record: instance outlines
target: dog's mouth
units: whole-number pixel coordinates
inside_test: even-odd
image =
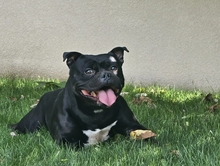
[[[118,89],[113,88],[109,87],[105,87],[103,88],[102,88],[98,90],[91,91],[85,90],[80,90],[81,94],[81,95],[85,96],[85,97],[90,99],[96,101],[98,105],[104,104],[109,107],[114,104],[120,92],[120,90]]]

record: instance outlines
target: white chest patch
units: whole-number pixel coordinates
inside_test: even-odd
[[[111,128],[116,125],[117,121],[115,121],[115,122],[106,127],[102,129],[96,129],[95,131],[89,130],[83,130],[83,133],[88,136],[88,141],[87,141],[88,143],[83,144],[86,146],[96,144],[100,142],[106,141],[109,137],[108,134]]]

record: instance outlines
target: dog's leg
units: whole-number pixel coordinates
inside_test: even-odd
[[[41,125],[44,125],[45,124],[44,119],[42,113],[38,107],[37,105],[35,108],[34,108],[26,115],[20,120],[21,121],[15,124],[12,124],[11,127],[12,129],[18,131],[20,133],[34,132],[34,131],[39,129]]]
[[[34,131],[39,129],[41,126],[45,126],[47,129],[46,117],[47,115],[47,119],[50,116],[53,109],[53,104],[57,97],[58,93],[62,91],[62,89],[58,89],[58,90],[53,91],[45,94],[41,97],[39,102],[36,107],[35,107],[27,114],[16,124],[10,125],[13,130],[16,130],[21,133],[34,132]]]
[[[64,126],[60,128],[58,127],[57,129],[54,125],[55,131],[54,129],[52,134],[51,132],[51,135],[56,142],[60,145],[68,145],[68,147],[79,149],[78,148],[84,147],[84,144],[87,143],[88,138],[81,130],[79,126],[72,125],[70,129],[69,127],[68,129]],[[57,126],[59,126],[58,124]]]
[[[146,130],[148,129],[144,127],[144,126],[140,124],[136,118],[133,113],[128,106],[125,100],[121,97],[119,98],[120,102],[123,106],[120,111],[119,118],[117,119],[119,119],[116,125],[115,129],[118,130],[115,132],[121,133],[119,134],[130,136],[131,139],[147,139],[155,136],[157,135],[150,130]]]

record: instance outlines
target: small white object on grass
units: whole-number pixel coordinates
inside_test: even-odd
[[[14,132],[10,132],[10,134],[13,138],[14,137],[18,135]]]

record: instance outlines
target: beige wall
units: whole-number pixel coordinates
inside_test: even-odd
[[[62,61],[62,53],[65,51],[75,50],[84,53],[92,53],[94,54],[107,52],[116,46],[126,46],[131,52],[125,55],[124,73],[127,81],[132,81],[138,83],[168,85],[185,88],[199,88],[211,90],[220,90],[220,0],[141,0],[137,1],[127,0],[92,0],[88,1],[70,0],[26,0],[21,1],[13,0],[2,0],[0,6],[0,75],[14,73],[19,75],[35,77],[39,76],[44,77],[66,79],[68,75],[68,69]]]

